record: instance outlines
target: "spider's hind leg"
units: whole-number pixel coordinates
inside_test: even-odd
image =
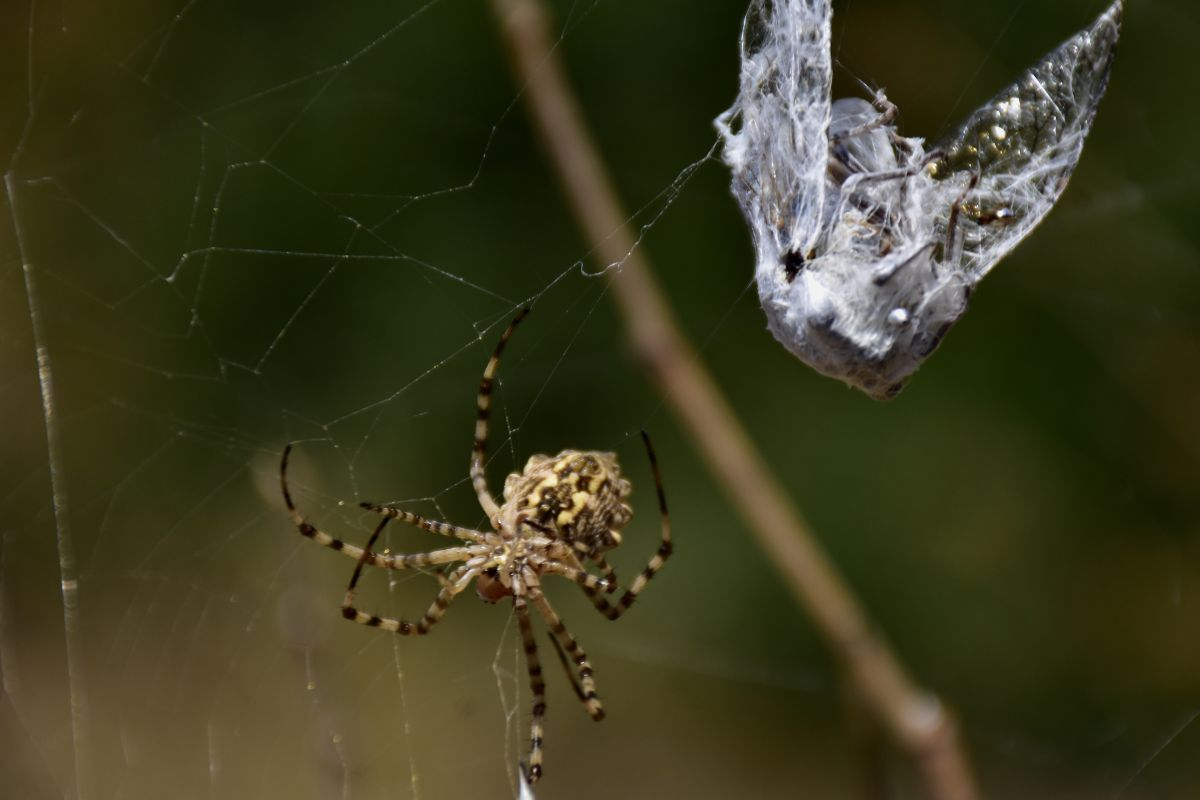
[[[634,580],[629,589],[612,605],[600,594],[588,593],[588,597],[599,612],[611,620],[619,619],[631,606],[639,595],[662,568],[673,553],[673,544],[670,519],[658,461],[648,434],[643,430],[641,434],[654,478],[661,519],[661,538],[659,546],[639,575]]]
[[[601,573],[603,579],[607,582],[606,593],[612,593],[617,589],[618,583],[618,578],[613,567],[610,565],[602,554],[595,554],[590,556],[590,560]]]
[[[554,610],[537,585],[531,582],[529,589],[530,598],[546,621],[557,646],[561,646],[576,667],[579,681],[576,691],[589,714],[596,722],[605,718],[605,712],[597,693],[591,665],[586,653],[575,638],[568,630],[560,617]]]
[[[518,577],[513,582],[514,609],[517,616],[529,676],[532,699],[530,750],[528,758],[524,765],[527,780],[531,784],[536,783],[542,775],[544,720],[546,710],[545,693],[545,683],[533,631],[523,584]]]

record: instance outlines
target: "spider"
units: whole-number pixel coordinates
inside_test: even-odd
[[[532,455],[522,471],[509,474],[503,487],[503,502],[498,504],[489,490],[485,469],[490,404],[495,377],[505,345],[529,310],[525,307],[508,326],[487,363],[479,385],[470,476],[477,498],[493,530],[479,531],[423,517],[396,507],[364,502],[360,506],[383,517],[362,549],[314,528],[297,509],[290,494],[287,475],[291,443],[282,452],[280,475],[283,497],[290,516],[302,535],[357,561],[342,604],[342,615],[350,621],[404,635],[425,635],[441,619],[452,600],[474,582],[478,597],[490,604],[511,596],[525,654],[532,696],[530,747],[524,771],[529,784],[542,777],[543,722],[546,709],[545,686],[529,610],[530,604],[541,614],[550,630],[551,640],[577,695],[594,721],[605,717],[589,658],[542,592],[542,577],[555,574],[577,584],[601,614],[614,621],[626,612],[673,552],[670,524],[658,463],[648,434],[641,432],[655,482],[661,516],[662,534],[659,547],[630,587],[612,604],[604,595],[617,591],[617,576],[604,554],[622,543],[621,530],[631,521],[632,509],[625,501],[633,486],[623,477],[615,453],[566,449],[554,456]],[[440,578],[441,590],[418,622],[378,616],[356,608],[354,592],[365,566],[403,570],[460,563]],[[460,546],[413,554],[376,553],[371,549],[387,524],[392,519],[463,542]],[[600,577],[588,570],[585,561],[599,571]]]

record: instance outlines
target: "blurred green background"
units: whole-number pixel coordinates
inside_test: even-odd
[[[677,556],[626,619],[608,624],[568,585],[551,596],[591,654],[610,719],[591,724],[545,648],[550,688],[544,797],[860,797],[869,773],[860,728],[826,652],[627,351],[607,294],[526,121],[483,1],[292,3],[145,0],[118,4],[15,2],[0,10],[6,185],[0,266],[0,772],[13,797],[72,797],[80,764],[84,797],[505,797],[527,738],[525,680],[512,613],[463,595],[431,638],[408,641],[343,623],[337,613],[350,563],[297,537],[278,496],[278,457],[285,441],[300,441],[292,470],[299,504],[321,526],[360,543],[372,524],[357,500],[400,501],[417,512],[473,526],[484,523],[466,479],[476,380],[502,325],[525,299],[538,300],[502,366],[492,485],[534,453],[570,447],[617,449],[634,481],[637,515],[614,562],[631,576],[653,549],[658,529],[638,429],[654,434],[676,526]],[[734,100],[741,2],[554,2],[561,54],[629,209],[687,332],[833,557],[914,674],[956,708],[989,798],[1191,798],[1200,790],[1200,478],[1200,243],[1194,49],[1200,14],[1189,1],[1131,2],[1111,84],[1071,187],[1044,225],[983,283],[970,312],[897,401],[880,405],[799,365],[770,338],[754,296],[749,238],[716,160],[677,181],[715,142],[711,120]],[[1103,9],[1097,0],[1051,3],[858,0],[834,5],[839,86],[882,85],[901,110],[904,133],[935,137]],[[366,598],[380,612],[417,614],[437,590],[432,575],[369,576]],[[66,655],[59,543],[72,547],[79,580],[76,648]],[[885,760],[894,797],[922,796],[903,758]],[[40,347],[54,384],[49,450],[37,358]],[[440,544],[417,531],[392,531],[391,547],[415,552]],[[68,672],[79,685],[73,733]]]

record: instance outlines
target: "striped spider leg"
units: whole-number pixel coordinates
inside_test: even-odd
[[[612,620],[622,616],[672,553],[670,522],[658,464],[648,434],[641,433],[653,471],[662,521],[662,537],[658,549],[627,591],[613,604],[604,596],[617,590],[616,574],[604,554],[622,544],[622,530],[632,518],[632,510],[625,500],[633,490],[613,452],[564,450],[554,456],[533,455],[521,471],[507,475],[501,503],[490,492],[485,471],[491,398],[502,351],[528,310],[524,308],[503,333],[485,368],[476,397],[477,414],[470,468],[471,483],[492,530],[480,531],[426,518],[390,505],[362,503],[362,507],[383,517],[363,548],[351,545],[311,525],[293,503],[287,476],[291,444],[284,449],[280,470],[282,493],[289,514],[301,535],[357,561],[342,603],[342,616],[356,623],[405,635],[425,635],[440,620],[453,600],[473,583],[478,597],[490,604],[511,596],[524,649],[532,697],[530,750],[523,767],[530,784],[542,777],[545,685],[531,618],[531,607],[542,617],[574,689],[590,716],[598,721],[606,716],[595,686],[591,661],[542,591],[542,579],[553,574],[577,584],[601,613]],[[441,589],[418,621],[384,617],[358,609],[355,593],[366,566],[397,570],[443,567],[449,572],[439,575]],[[374,545],[391,519],[458,541],[454,546],[423,553],[402,554],[376,553]],[[587,565],[594,566],[602,575],[591,573]]]

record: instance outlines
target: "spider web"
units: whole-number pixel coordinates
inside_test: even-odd
[[[293,5],[186,0],[110,5],[32,1],[4,7],[3,224],[0,251],[0,771],[14,797],[396,797],[517,796],[516,765],[527,749],[528,681],[511,612],[462,596],[427,640],[399,639],[343,623],[336,611],[353,564],[296,536],[278,496],[278,455],[295,440],[291,478],[299,506],[318,526],[361,544],[373,521],[356,503],[379,500],[468,526],[484,524],[467,477],[475,385],[496,337],[521,304],[535,302],[500,371],[489,472],[494,489],[531,454],[573,447],[617,450],[634,483],[637,515],[614,562],[623,576],[636,575],[658,536],[638,429],[655,434],[680,552],[631,614],[614,625],[597,618],[574,587],[551,586],[552,598],[591,655],[610,719],[595,726],[578,706],[549,646],[541,648],[550,691],[542,797],[661,796],[848,796],[863,770],[853,756],[871,735],[845,716],[836,671],[627,352],[605,291],[615,266],[593,263],[526,122],[486,5],[459,0]],[[776,470],[914,672],[960,711],[985,784],[994,796],[1189,797],[1199,784],[1200,433],[1194,412],[1200,392],[1200,245],[1193,133],[1200,116],[1166,77],[1183,75],[1200,20],[1185,2],[1130,8],[1108,98],[1062,208],[983,285],[972,311],[898,403],[879,406],[805,370],[772,342],[745,291],[753,264],[709,122],[734,96],[741,5],[609,2],[553,3],[558,45],[640,235],[692,337]],[[934,136],[1098,11],[1098,4],[856,3],[835,9],[835,48],[846,78],[887,85],[906,131]],[[387,615],[418,615],[437,590],[436,575],[368,573],[362,606]],[[438,547],[437,537],[392,529],[387,545],[406,553]]]

